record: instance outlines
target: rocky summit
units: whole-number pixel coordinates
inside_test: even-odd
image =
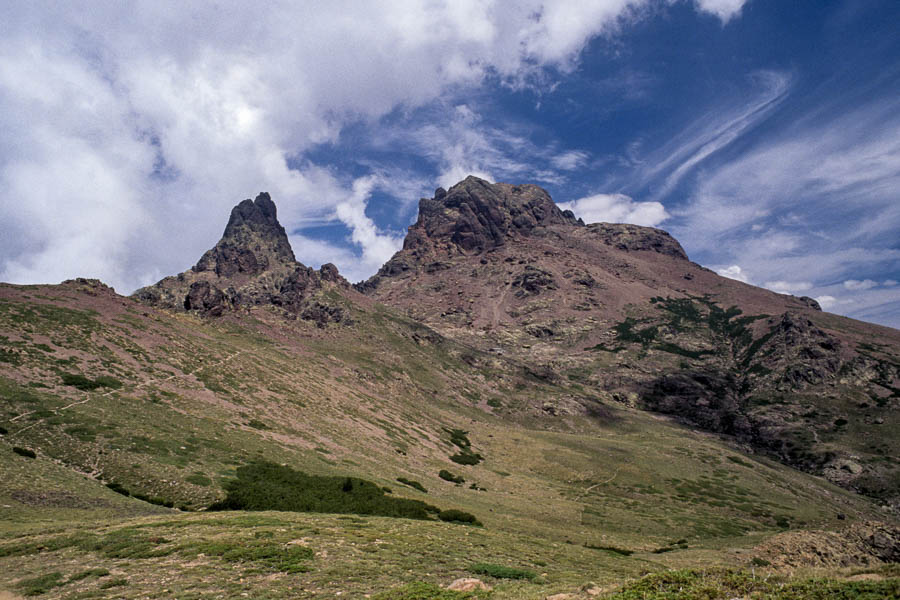
[[[205,253],[192,269],[136,291],[133,296],[150,305],[194,312],[209,316],[221,316],[225,311],[262,305],[280,307],[289,315],[305,315],[314,319],[341,319],[337,311],[328,312],[319,306],[310,306],[306,300],[314,292],[328,286],[349,286],[333,264],[325,264],[317,271],[296,261],[285,231],[277,218],[276,206],[267,193],[261,193],[253,200],[246,199],[234,207],[222,237],[216,245]]]
[[[800,597],[900,597],[896,565],[900,555],[900,332],[826,313],[810,298],[783,295],[724,278],[692,261],[677,240],[659,228],[584,222],[559,209],[544,189],[468,178],[423,200],[402,248],[371,278],[352,287],[331,264],[314,270],[296,261],[272,199],[265,193],[234,206],[221,239],[189,269],[124,297],[95,279],[75,278],[56,285],[0,287],[0,589],[47,598],[223,597],[427,599]]]

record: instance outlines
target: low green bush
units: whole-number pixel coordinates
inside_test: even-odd
[[[32,450],[25,448],[15,446],[12,449],[15,454],[28,458],[35,459],[37,454]]]
[[[211,485],[212,481],[209,477],[204,474],[200,473],[195,473],[185,478],[185,481],[192,484],[205,487]]]
[[[443,469],[438,472],[440,478],[449,482],[455,483],[458,485],[464,484],[465,480],[462,476],[457,476],[447,470]]]
[[[633,550],[626,549],[613,546],[602,545],[594,545],[589,543],[583,544],[586,548],[604,551],[614,554],[622,556],[629,556],[635,553]]]
[[[130,491],[121,484],[117,482],[111,482],[106,484],[106,487],[110,489],[115,492],[125,496],[129,496],[131,495]]]
[[[150,496],[140,493],[134,493],[131,495],[135,498],[143,501],[152,504],[169,508],[174,508],[174,502],[170,500],[163,498],[155,496]]]
[[[478,563],[470,566],[468,570],[475,574],[487,575],[499,579],[518,579],[533,580],[537,577],[536,573],[530,570],[503,566],[489,563]]]
[[[62,373],[61,378],[64,384],[83,391],[91,391],[101,387],[107,387],[113,389],[118,389],[122,387],[122,382],[112,376],[102,375],[93,380],[88,378],[81,374],[69,373]]]
[[[61,376],[62,380],[65,385],[70,386],[83,391],[89,391],[99,388],[102,384],[96,381],[90,379],[81,374],[67,373],[62,373]]]
[[[124,578],[116,578],[105,582],[99,586],[99,589],[110,589],[110,588],[126,586],[129,584],[128,580]]]
[[[78,581],[92,577],[100,578],[109,575],[109,571],[104,568],[93,568],[71,575],[66,582],[71,582]]]
[[[0,426],[0,435],[6,435],[8,434],[8,430],[4,427]]]
[[[421,582],[414,582],[379,593],[373,596],[373,600],[472,600],[489,597],[491,592],[483,591],[463,592],[447,590],[433,584]]]
[[[455,509],[449,509],[438,512],[438,518],[443,521],[448,522],[470,524],[478,526],[483,525],[475,516],[470,513]]]
[[[427,493],[427,489],[419,482],[402,477],[398,477],[397,480],[400,483],[418,490],[424,493]]]
[[[65,585],[62,574],[58,572],[54,572],[36,577],[23,580],[17,584],[17,588],[21,591],[24,596],[35,596],[44,594],[50,591],[51,589]]]
[[[451,461],[461,465],[466,465],[470,466],[478,464],[484,460],[481,454],[475,453],[467,448],[449,457]]]
[[[369,481],[356,478],[309,475],[286,466],[261,461],[237,468],[236,478],[225,483],[226,498],[210,506],[209,510],[282,510],[286,511],[365,514],[418,519],[428,519],[430,514],[439,510],[421,501],[387,496],[379,486]]]

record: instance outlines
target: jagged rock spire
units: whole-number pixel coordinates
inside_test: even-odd
[[[290,265],[296,262],[285,231],[277,219],[277,210],[268,193],[260,193],[255,200],[245,200],[233,208],[222,238],[215,246],[204,254],[192,270],[196,272],[213,271],[220,277],[230,277],[240,274],[255,275],[279,265]]]

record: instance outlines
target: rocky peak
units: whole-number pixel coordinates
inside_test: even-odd
[[[296,261],[283,226],[278,222],[276,208],[268,193],[260,193],[253,201],[246,199],[233,208],[222,238],[215,247],[205,253],[193,268],[194,272],[214,271],[219,277],[229,277],[240,274],[256,275],[276,266],[293,265]]]
[[[446,246],[467,254],[476,254],[504,245],[509,237],[529,234],[538,227],[552,225],[582,225],[570,211],[561,211],[545,190],[535,185],[493,184],[472,175],[445,191],[442,187],[436,190],[433,198],[420,199],[418,220],[410,229],[404,244],[405,250],[415,250],[425,246]]]
[[[178,275],[167,277],[153,285],[137,290],[134,294],[139,300],[155,306],[198,313],[209,316],[219,316],[232,309],[266,306],[278,307],[291,315],[315,320],[320,326],[327,321],[339,321],[345,318],[340,311],[322,309],[310,313],[308,309],[317,292],[327,286],[337,286],[349,290],[350,286],[333,264],[324,264],[318,272],[296,261],[284,229],[278,221],[275,204],[267,193],[260,193],[255,200],[245,200],[234,207],[222,237],[214,247],[206,252],[192,269]]]

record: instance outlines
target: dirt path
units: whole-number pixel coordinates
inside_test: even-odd
[[[497,299],[492,306],[492,328],[496,328],[499,324],[500,320],[502,306],[512,286],[512,283],[506,285]]]

